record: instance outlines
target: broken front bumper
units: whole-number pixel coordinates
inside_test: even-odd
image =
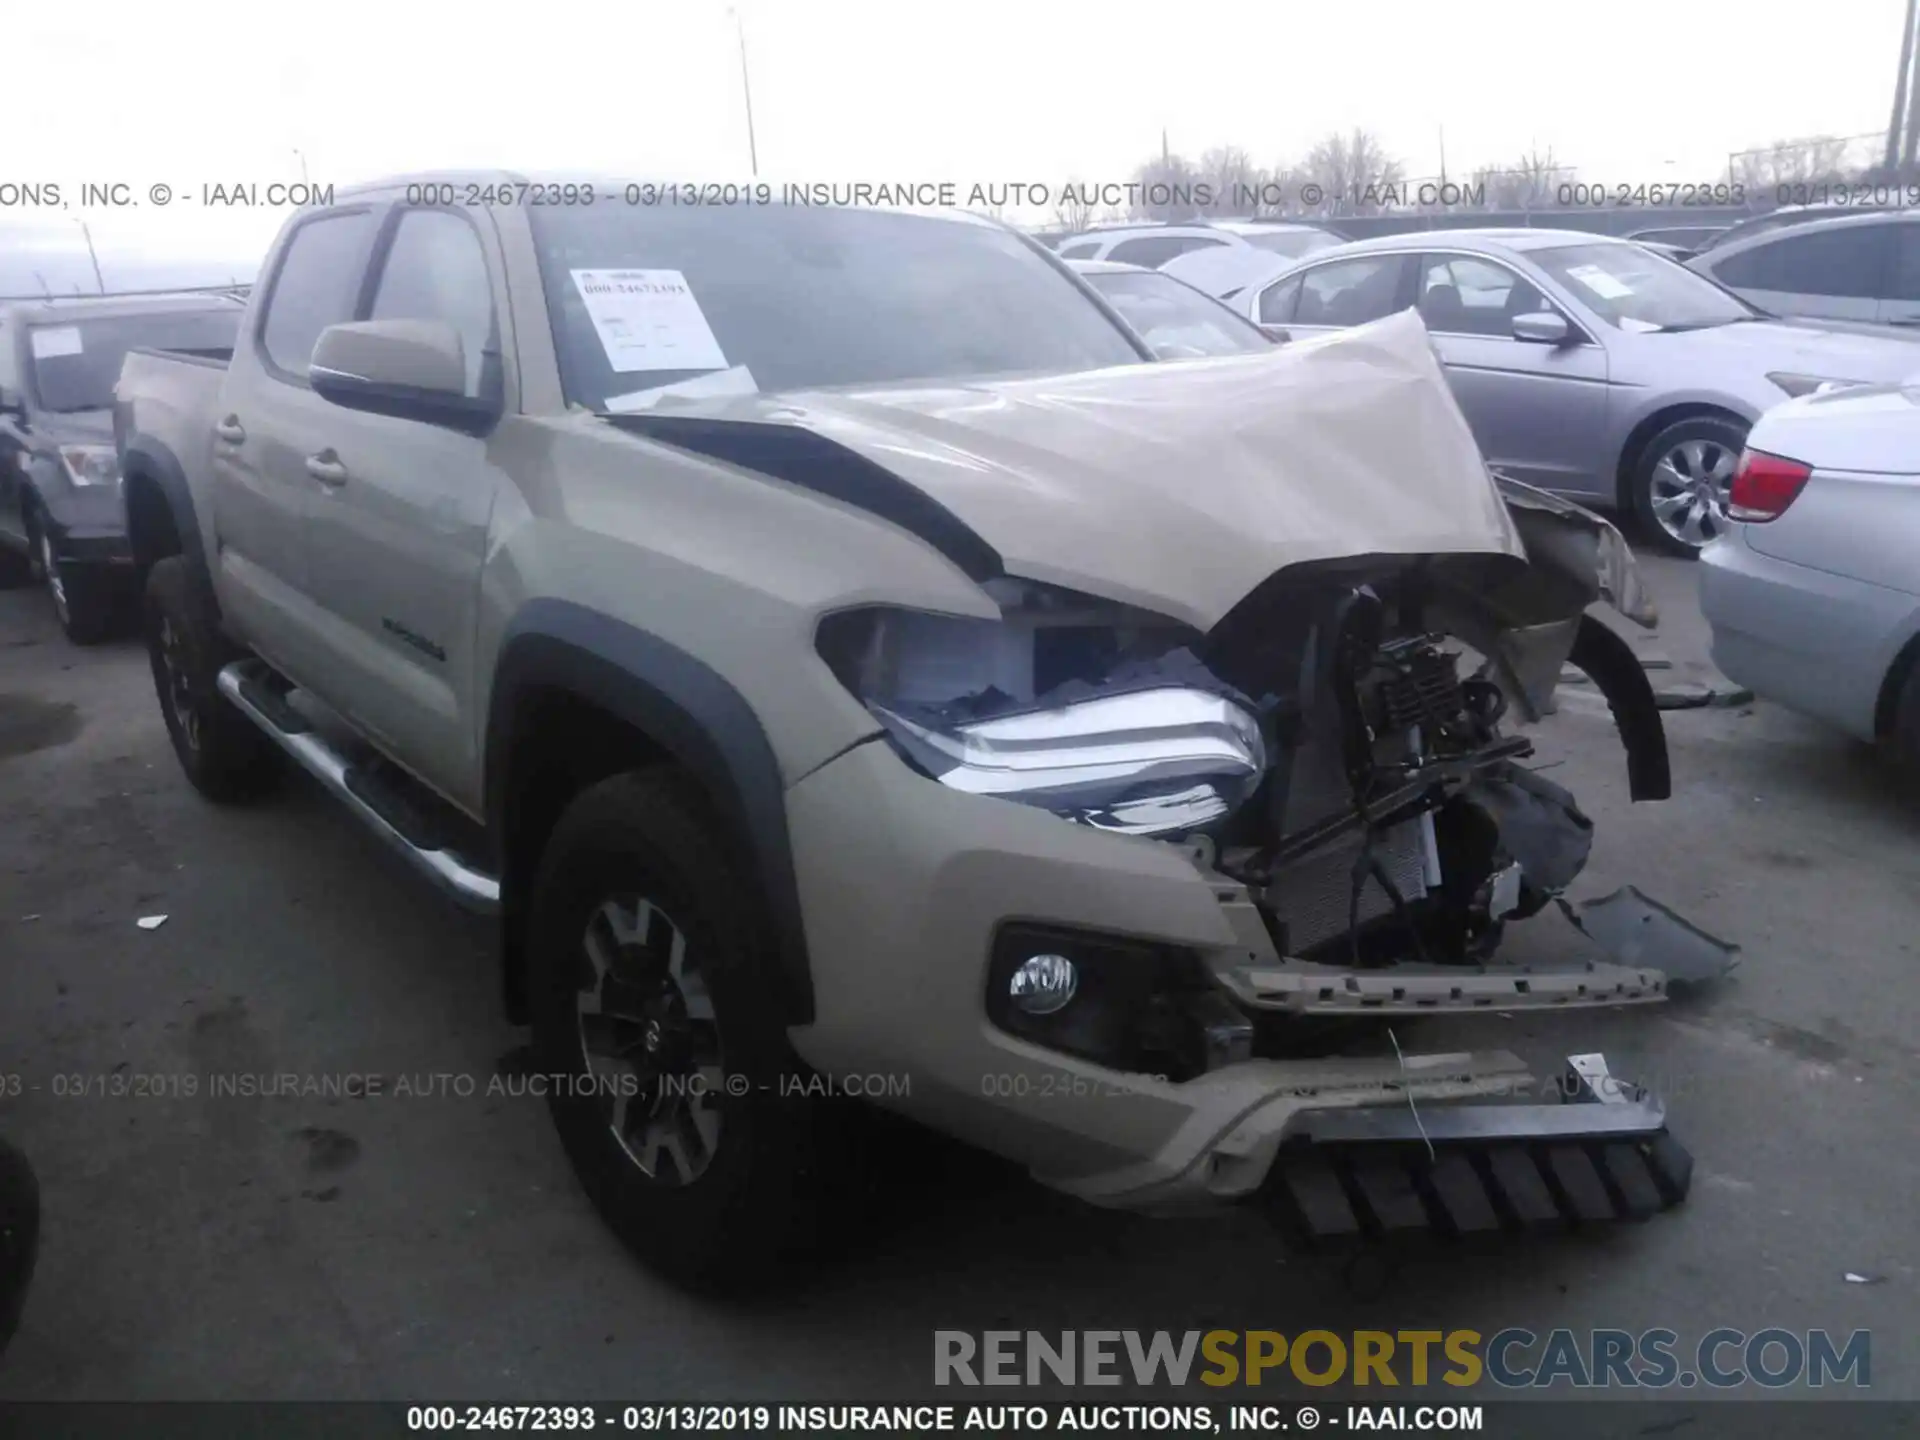
[[[1256,1201],[1276,1168],[1328,1111],[1403,1112],[1469,1102],[1555,1097],[1555,1077],[1536,1081],[1520,1058],[1504,1052],[1324,1059],[1237,1059],[1180,1082],[1127,1073],[1018,1038],[989,1023],[983,1005],[995,935],[1010,920],[1091,930],[1189,949],[1225,984],[1236,973],[1254,990],[1301,966],[1274,956],[1270,940],[1252,930],[1244,886],[1205,873],[1176,847],[1065,824],[1042,811],[936,787],[910,771],[882,744],[858,746],[791,787],[788,808],[816,997],[816,1019],[789,1032],[796,1052],[821,1075],[851,1080],[890,1108],[1022,1165],[1044,1184],[1104,1206],[1157,1212]],[[1613,1004],[1659,996],[1612,993],[1617,966],[1583,970],[1570,997],[1505,979],[1496,994],[1470,966],[1445,977],[1446,997],[1424,997],[1413,976],[1387,968],[1389,991],[1367,1010],[1520,1009],[1530,1004]],[[1241,998],[1245,1009],[1292,1009],[1269,993]]]
[[[1650,1093],[1612,1078],[1601,1055],[1573,1056],[1567,1074],[1540,1085],[1511,1054],[1399,1056],[1375,1062],[1323,1061],[1298,1064],[1300,1083],[1277,1092],[1191,1153],[1177,1145],[1134,1167],[1054,1185],[1092,1203],[1171,1215],[1240,1201],[1259,1205],[1294,1239],[1307,1243],[1381,1239],[1416,1233],[1458,1236],[1506,1231],[1536,1231],[1648,1217],[1684,1201],[1690,1185],[1692,1158],[1667,1131],[1664,1104]],[[1500,1103],[1461,1103],[1467,1095],[1507,1097]]]
[[[1289,1136],[1263,1182],[1261,1197],[1287,1232],[1306,1243],[1385,1238],[1424,1231],[1451,1237],[1511,1231],[1542,1231],[1619,1220],[1642,1220],[1682,1202],[1690,1189],[1692,1157],[1666,1130],[1664,1105],[1655,1096],[1613,1080],[1601,1055],[1572,1056],[1562,1092],[1565,1103],[1386,1108],[1307,1112]]]

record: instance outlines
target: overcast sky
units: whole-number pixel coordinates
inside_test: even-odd
[[[731,179],[748,175],[748,143],[733,9],[744,19],[761,174],[805,180],[1121,181],[1167,137],[1185,155],[1236,143],[1265,165],[1301,155],[1329,129],[1366,126],[1418,177],[1447,169],[1456,174],[1539,147],[1601,184],[1724,178],[1728,152],[1789,137],[1883,131],[1891,104],[1904,0],[1827,0],[1819,6],[1758,6],[1738,0],[1360,0],[1205,0],[1092,6],[1040,0],[554,0],[538,5],[335,1],[306,5],[31,0],[11,8],[5,35],[8,146],[1,182],[58,181],[70,211],[0,210],[0,291],[43,263],[68,274],[85,217],[113,286],[129,286],[136,259],[198,258],[247,270],[284,216],[267,210],[210,212],[195,197],[203,184],[300,180],[342,184],[406,170],[494,165]],[[79,183],[126,181],[141,204],[131,209],[77,211]],[[158,182],[177,194],[164,209],[146,199]]]

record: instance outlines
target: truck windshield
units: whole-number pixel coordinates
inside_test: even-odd
[[[711,386],[760,392],[1025,372],[1063,372],[1142,362],[1145,357],[1105,312],[1030,244],[998,226],[963,218],[886,211],[772,206],[760,207],[554,207],[530,211],[566,399],[594,410],[620,409],[637,394],[673,385],[692,394]]]
[[[37,324],[28,330],[34,392],[41,410],[58,413],[110,408],[125,354],[132,348],[160,348],[231,355],[243,309],[237,303],[211,309],[76,318],[70,321]]]

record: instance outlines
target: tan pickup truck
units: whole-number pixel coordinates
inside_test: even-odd
[[[822,208],[630,206],[618,183],[439,174],[363,187],[289,221],[263,268],[231,364],[136,351],[121,377],[114,424],[159,700],[183,768],[211,800],[254,796],[291,757],[455,900],[500,918],[507,1004],[531,1026],[568,1154],[609,1223],[653,1263],[692,1280],[742,1280],[808,1248],[835,1187],[848,1094],[978,1143],[1089,1202],[1157,1211],[1256,1203],[1303,1237],[1523,1228],[1652,1214],[1684,1195],[1689,1164],[1655,1099],[1580,1056],[1565,1095],[1508,1053],[1325,1055],[1331,1021],[1657,1002],[1668,985],[1643,932],[1639,962],[1550,971],[1497,958],[1503,928],[1550,905],[1584,863],[1592,827],[1572,797],[1520,764],[1564,662],[1586,667],[1616,706],[1636,797],[1665,795],[1665,742],[1646,682],[1625,643],[1584,611],[1603,597],[1646,619],[1620,537],[1602,520],[1489,476],[1414,316],[1251,356],[1160,363],[1084,281],[1026,237],[974,217]]]

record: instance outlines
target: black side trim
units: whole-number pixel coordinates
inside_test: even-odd
[[[514,616],[503,639],[493,686],[486,743],[486,807],[489,830],[503,850],[515,818],[507,812],[520,697],[529,687],[555,687],[594,703],[642,732],[694,775],[749,846],[749,859],[771,907],[778,934],[784,1013],[789,1024],[804,1024],[813,1019],[813,1000],[801,909],[784,809],[784,787],[775,756],[755,713],[736,689],[705,664],[654,635],[569,602],[545,599],[531,601]]]
[[[1668,799],[1671,795],[1670,762],[1663,721],[1653,690],[1638,657],[1624,639],[1604,623],[1589,615],[1583,616],[1567,662],[1587,675],[1606,698],[1627,753],[1630,798],[1635,801]]]
[[[191,563],[210,584],[212,575],[204,551],[191,491],[184,470],[169,448],[157,438],[134,432],[119,446],[122,474],[128,476],[139,475],[157,485],[167,501],[183,551]],[[144,569],[153,557],[143,554],[136,540],[134,552],[137,565]],[[131,517],[126,510],[123,484],[122,493],[122,522],[132,536]]]
[[[926,541],[977,583],[1003,574],[1002,556],[957,516],[924,492],[868,458],[830,438],[799,426],[695,417],[648,415],[606,415],[614,425],[658,442],[716,459],[820,493],[878,516]]]

